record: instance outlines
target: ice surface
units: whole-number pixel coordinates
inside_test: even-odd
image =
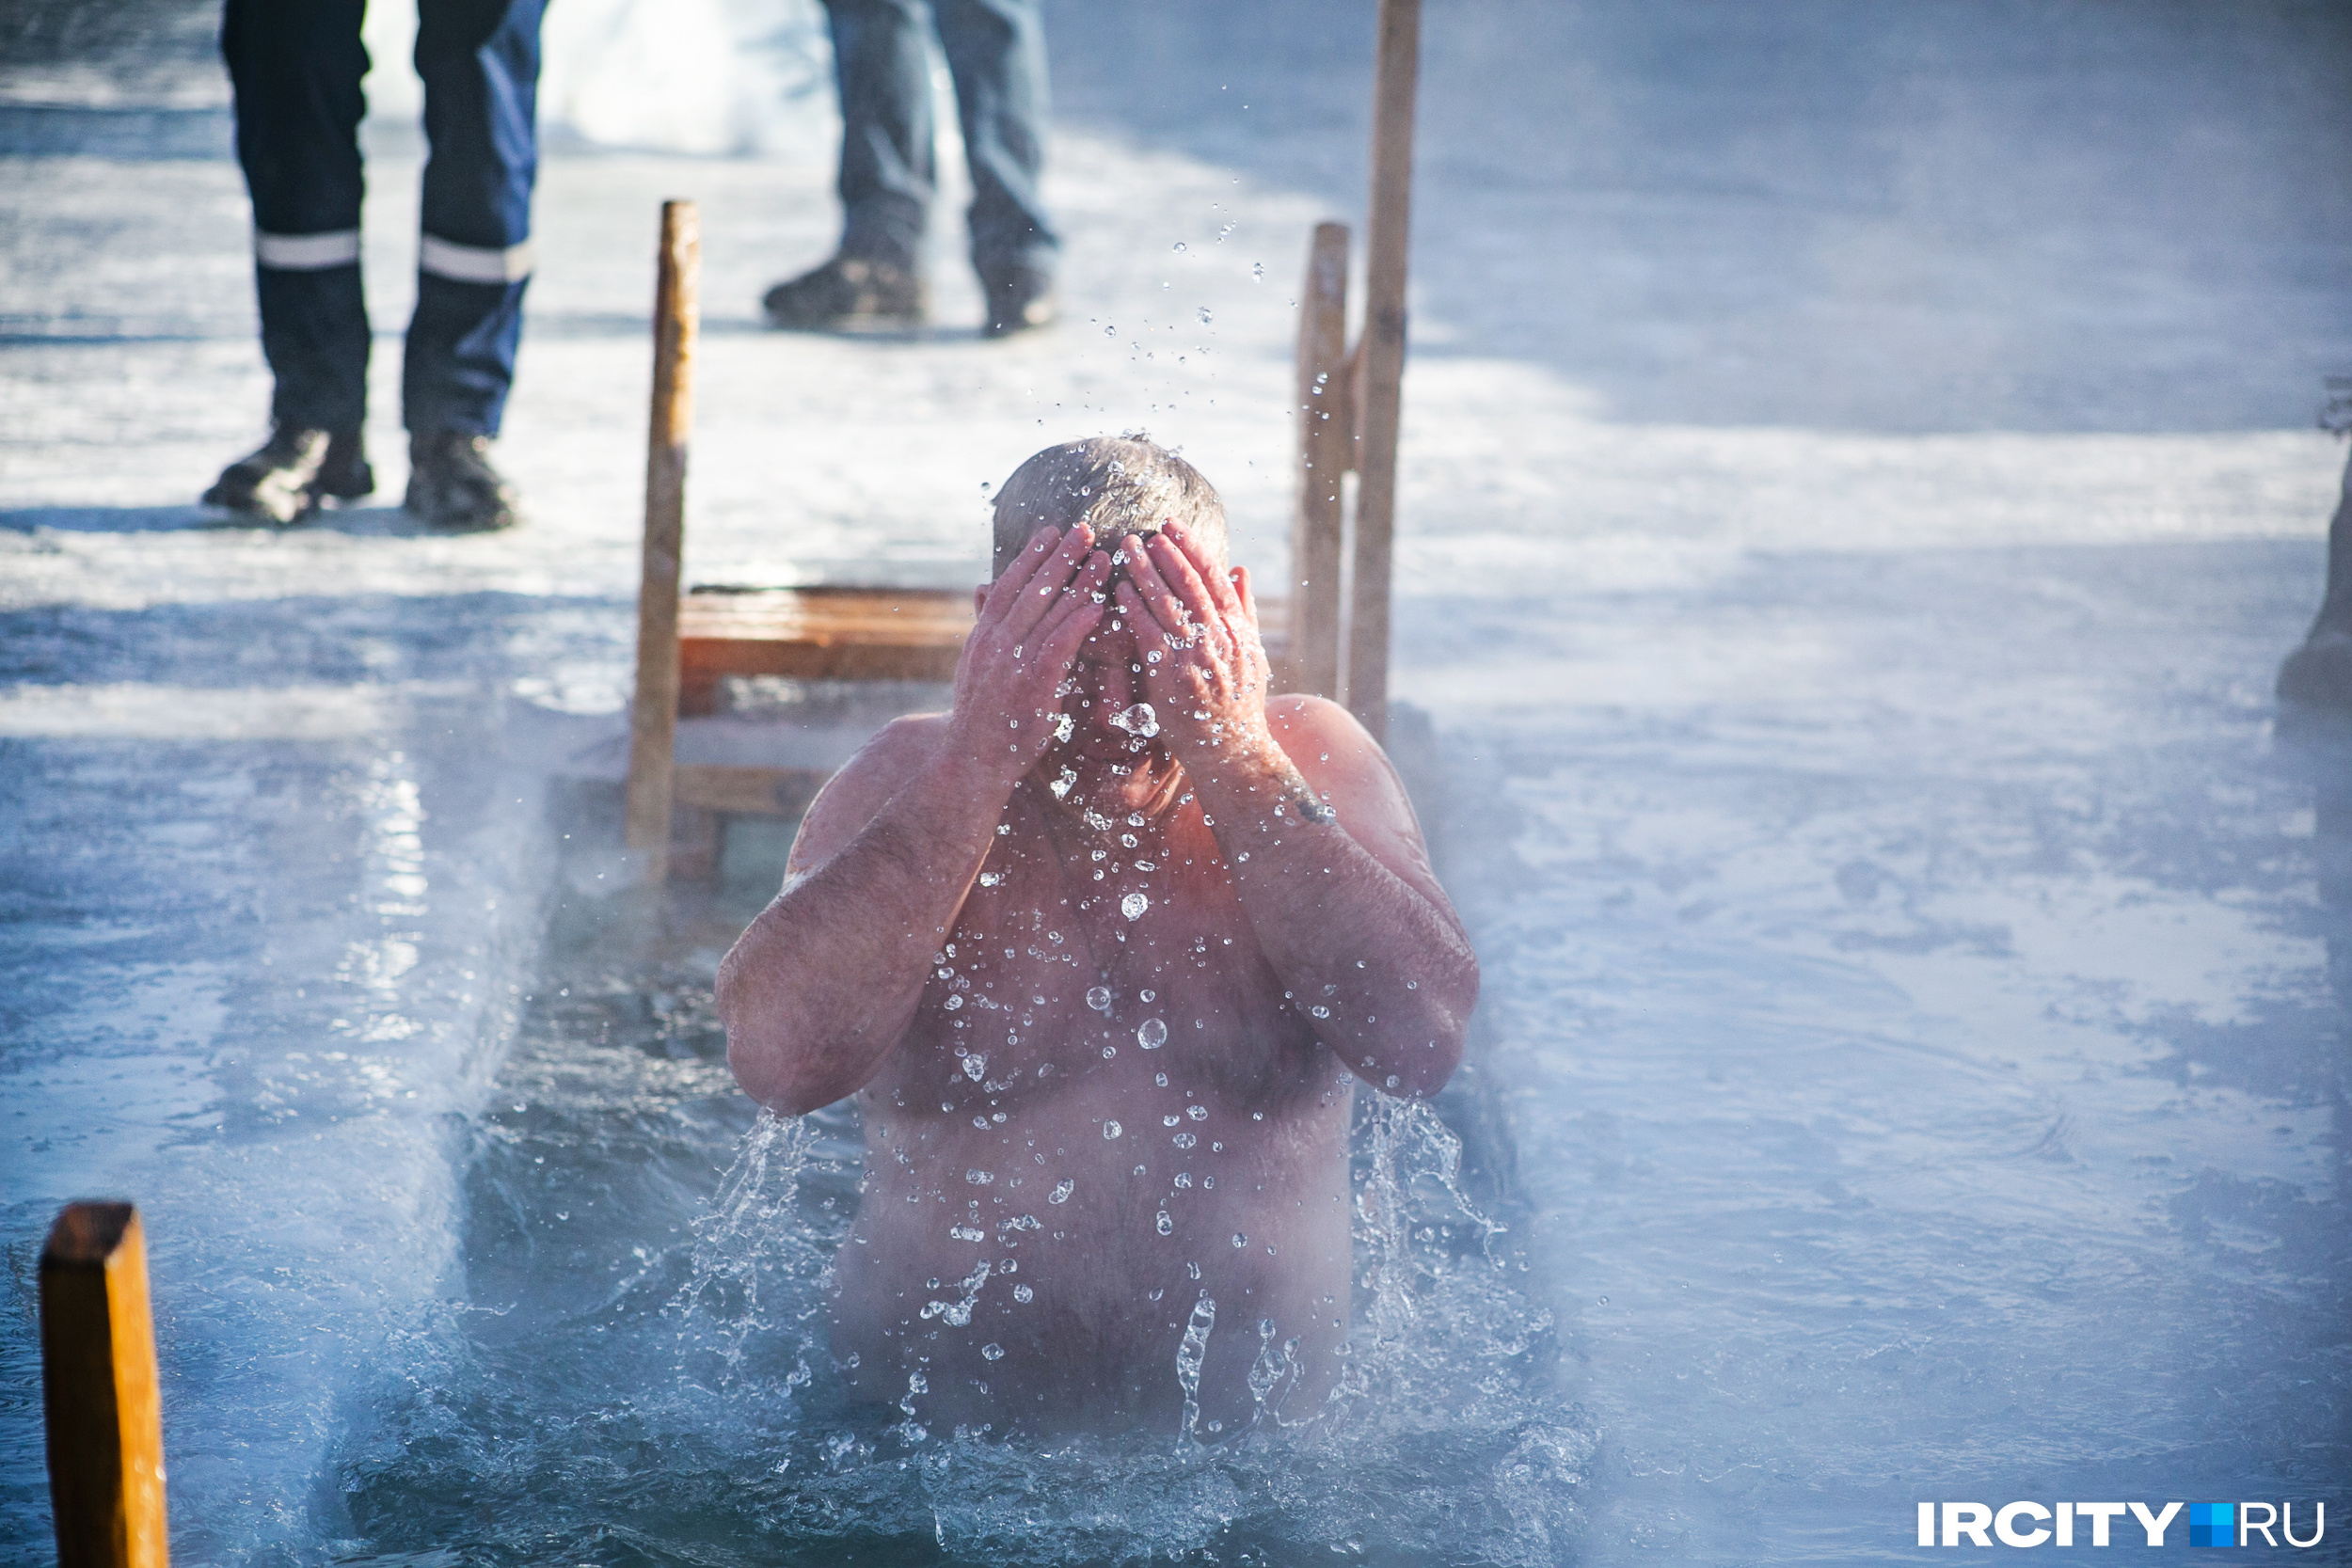
[[[974,580],[984,559],[982,489],[1045,439],[1140,425],[1183,447],[1226,495],[1239,560],[1279,581],[1287,523],[1290,307],[1310,221],[1359,210],[1370,23],[1359,4],[1049,8],[1061,112],[1050,194],[1069,230],[1063,332],[982,345],[948,178],[931,248],[943,327],[896,342],[759,334],[756,294],[831,245],[830,124],[811,10],[761,0],[552,7],[539,276],[503,453],[534,520],[490,539],[426,536],[398,514],[397,327],[409,304],[419,140],[401,119],[400,6],[377,5],[367,266],[377,324],[376,500],[290,533],[206,526],[186,501],[262,429],[244,206],[203,7],[32,5],[0,65],[0,620],[7,984],[7,1241],[22,1260],[64,1196],[128,1193],[151,1217],[178,1550],[194,1561],[468,1549],[502,1560],[770,1560],[875,1531],[966,1560],[1092,1561],[1178,1550],[1527,1561],[1876,1562],[1903,1557],[1915,1496],[2317,1496],[2344,1473],[2344,922],[2313,881],[2341,814],[2270,753],[2268,679],[2312,610],[2341,450],[2307,427],[2320,375],[2352,361],[2346,31],[2328,7],[1451,2],[1428,7],[1397,574],[1398,694],[1436,720],[1423,813],[1486,963],[1476,1054],[1444,1110],[1468,1134],[1458,1168],[1427,1126],[1375,1106],[1359,1148],[1361,1209],[1359,1418],[1324,1441],[1034,1453],[943,1433],[918,1455],[817,1411],[832,1377],[805,1314],[856,1191],[839,1120],[752,1141],[706,1235],[767,1238],[730,1256],[691,1231],[751,1121],[720,1064],[698,947],[646,974],[596,953],[537,964],[542,910],[627,868],[576,858],[558,885],[538,807],[548,763],[608,775],[628,668],[655,204],[704,202],[707,310],[687,546],[690,580]],[[0,1542],[24,1556],[46,1530],[28,1338],[0,1338]],[[741,716],[689,727],[696,760],[748,761],[774,739]],[[1280,1357],[1231,1303],[1224,1331],[1279,1381]],[[849,722],[795,741],[819,766],[856,739]]]

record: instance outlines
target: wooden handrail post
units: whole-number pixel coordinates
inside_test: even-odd
[[[1326,222],[1315,227],[1310,251],[1297,344],[1295,397],[1299,463],[1293,538],[1289,689],[1334,699],[1342,697],[1341,654],[1343,548],[1343,479],[1352,461],[1354,439],[1353,388],[1346,372],[1346,303],[1349,231],[1343,224]]]
[[[1391,573],[1403,371],[1406,331],[1406,297],[1409,239],[1411,169],[1421,0],[1380,0],[1367,250],[1366,310],[1359,354],[1362,382],[1349,644],[1346,670],[1348,706],[1377,739],[1385,733],[1391,613]]]
[[[47,1454],[60,1568],[167,1568],[167,1521],[158,1380],[142,1229],[135,1208],[127,1202],[76,1202],[60,1212],[40,1259],[40,1309]]]
[[[647,456],[635,696],[632,709],[630,762],[625,816],[627,845],[645,854],[647,879],[657,887],[667,879],[674,793],[675,732],[679,686],[678,624],[685,483],[692,408],[692,369],[698,332],[699,224],[693,202],[672,199],[663,203],[653,328],[654,366]]]

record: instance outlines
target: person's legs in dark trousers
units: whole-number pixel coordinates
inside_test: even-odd
[[[430,149],[423,178],[417,307],[406,342],[403,384],[405,423],[414,436],[447,431],[494,437],[513,377],[530,269],[530,208],[536,169],[535,101],[543,0],[421,0],[415,65],[425,86],[425,127]]]
[[[953,77],[975,196],[968,214],[974,264],[985,282],[1024,268],[1051,280],[1060,244],[1042,205],[1041,188],[1045,124],[1048,117],[1048,71],[1042,24],[1036,0],[933,0],[943,46]]]
[[[361,83],[370,62],[359,39],[364,0],[227,0],[220,43],[234,92],[237,151],[253,204],[257,288],[263,353],[274,377],[272,443],[226,470],[204,499],[283,523],[296,520],[326,495],[357,496],[373,488],[360,443],[371,336],[361,281],[359,230],[364,179],[357,132],[365,109]]]
[[[425,126],[429,146],[421,200],[417,307],[406,338],[403,380],[404,417],[412,440],[411,510],[451,526],[487,527],[513,521],[512,493],[486,462],[487,441],[497,435],[515,370],[530,262],[530,207],[536,169],[535,100],[544,0],[421,0],[415,65],[425,86]]]

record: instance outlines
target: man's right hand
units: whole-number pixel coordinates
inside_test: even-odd
[[[1062,535],[1050,528],[1041,530],[987,593],[958,662],[950,736],[952,752],[1000,778],[1006,792],[1031,768],[1056,738],[1062,721],[1060,688],[1082,646],[1107,611],[1104,587],[1113,564],[1106,553],[1091,550],[1093,531],[1080,523]]]

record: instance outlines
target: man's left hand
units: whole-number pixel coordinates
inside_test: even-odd
[[[1119,605],[1137,630],[1145,690],[1170,750],[1195,777],[1217,770],[1216,763],[1253,760],[1278,752],[1267,723],[1265,706],[1271,676],[1246,569],[1225,572],[1188,531],[1172,522],[1152,536],[1130,535],[1120,551],[1127,576],[1116,588]]]

